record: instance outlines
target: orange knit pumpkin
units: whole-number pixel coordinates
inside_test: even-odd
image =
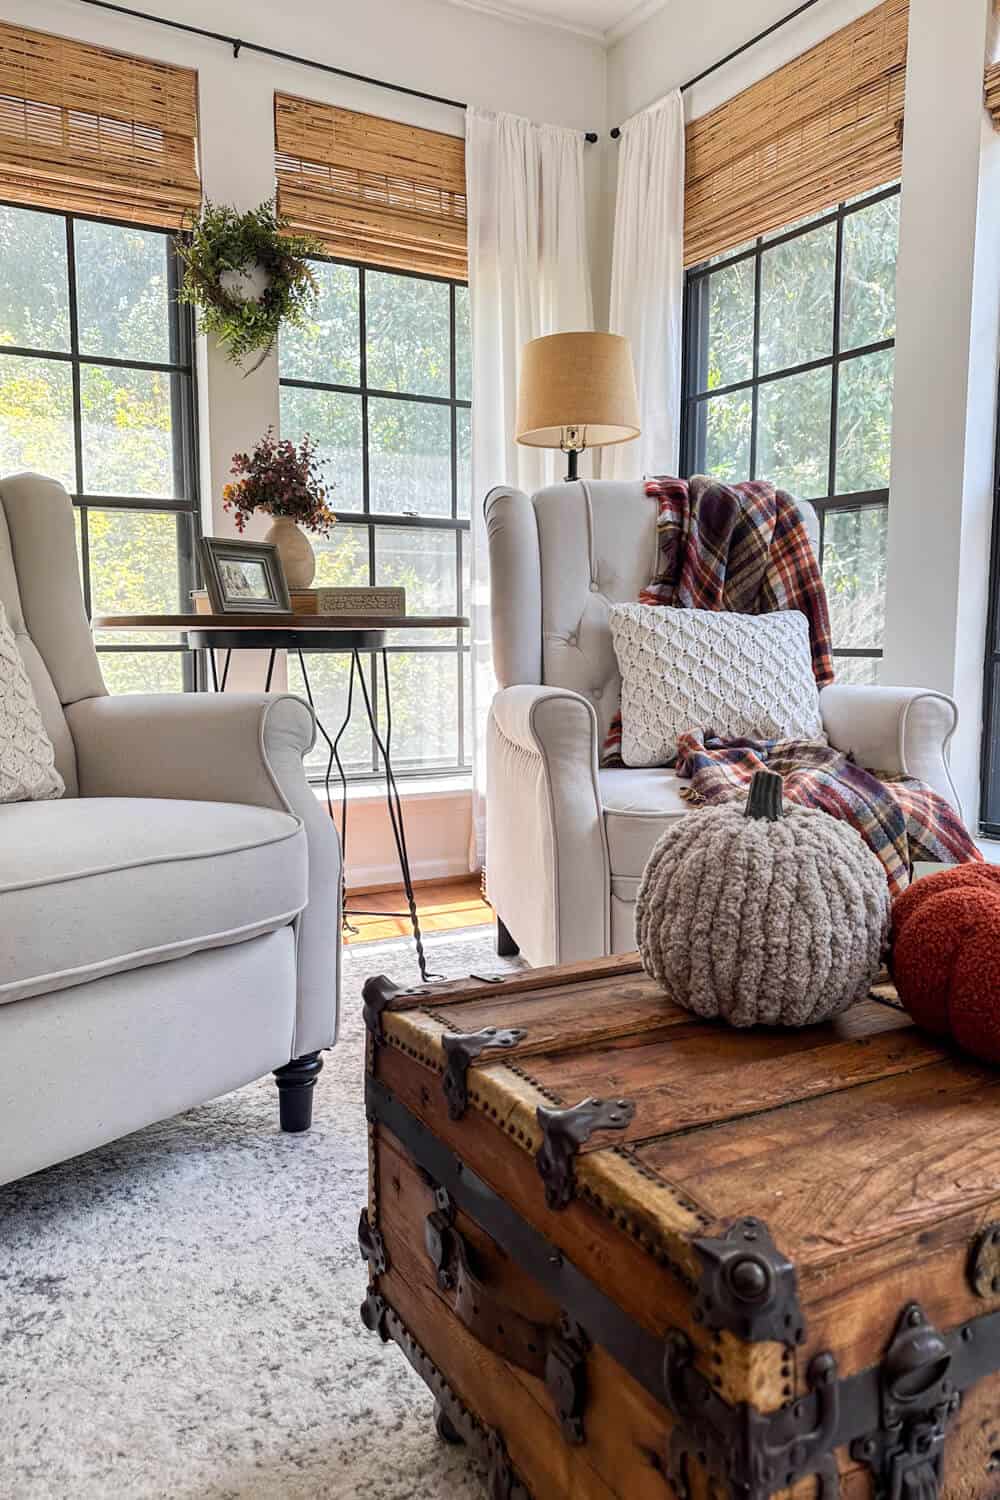
[[[962,1048],[986,1061],[1000,1062],[1000,866],[971,862],[919,880],[893,902],[892,972],[901,1001],[918,1024],[938,1034],[952,1035]]]

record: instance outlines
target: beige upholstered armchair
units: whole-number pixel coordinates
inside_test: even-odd
[[[519,951],[534,965],[568,962],[633,949],[634,902],[640,876],[654,843],[686,809],[674,773],[666,769],[600,769],[600,750],[619,700],[620,684],[608,622],[608,604],[635,600],[656,569],[656,506],[640,482],[579,482],[554,485],[532,496],[503,486],[490,492],[485,503],[491,565],[493,650],[498,685],[488,725],[487,892],[497,914],[500,951]],[[946,755],[958,715],[951,699],[920,689],[833,685],[821,693],[821,710],[829,741],[870,768],[918,776],[958,806]],[[804,506],[813,538],[819,534],[815,513]]]
[[[306,1129],[322,1050],[336,1040],[340,947],[340,853],[337,835],[306,780],[302,763],[315,727],[309,707],[287,695],[175,695],[111,697],[106,694],[81,597],[71,503],[60,484],[25,473],[0,481],[0,594],[33,686],[66,788],[64,799],[0,805],[0,1183],[19,1177],[276,1071],[283,1129]]]

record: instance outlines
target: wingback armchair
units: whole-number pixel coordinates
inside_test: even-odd
[[[608,621],[609,604],[635,601],[656,570],[656,507],[640,482],[582,481],[556,484],[529,497],[514,488],[496,487],[485,500],[491,571],[493,654],[499,688],[489,715],[487,750],[487,892],[498,918],[499,950],[520,952],[533,965],[564,963],[634,948],[634,905],[639,880],[654,843],[686,809],[675,774],[667,769],[600,768],[600,750],[619,701],[620,681]],[[871,769],[919,776],[958,807],[947,756],[958,713],[950,698],[923,689],[834,685],[821,691],[822,718],[829,741]],[[816,514],[803,506],[814,546],[819,535]]]
[[[71,502],[59,484],[30,473],[0,480],[0,593],[67,788],[62,800],[0,804],[0,1184],[69,1157],[275,1071],[283,1129],[306,1129],[322,1050],[336,1038],[340,945],[340,850],[336,832],[305,779],[302,761],[314,738],[310,708],[288,694],[108,696],[82,603]]]

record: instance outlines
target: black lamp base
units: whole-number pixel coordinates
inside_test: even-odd
[[[576,481],[579,477],[578,472],[579,450],[575,449],[571,449],[567,451],[567,457],[568,467],[566,477],[566,481]]]

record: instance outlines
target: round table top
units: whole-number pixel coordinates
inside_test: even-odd
[[[219,614],[204,613],[141,615],[97,615],[92,621],[93,630],[156,630],[233,633],[242,631],[287,633],[294,632],[382,632],[398,630],[457,629],[468,626],[468,617],[460,616],[337,615],[298,614],[264,611],[248,611]]]

